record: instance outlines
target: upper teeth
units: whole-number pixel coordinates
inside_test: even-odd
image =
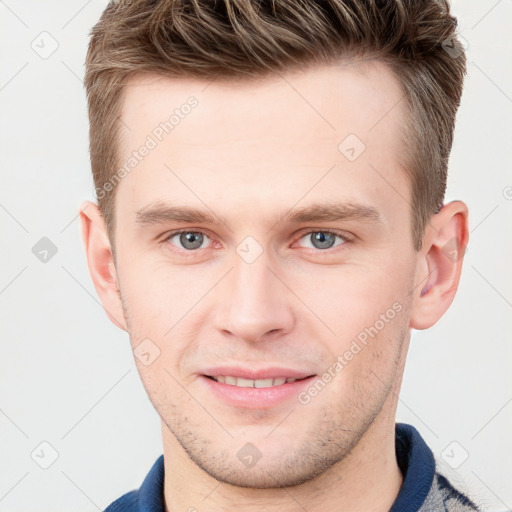
[[[239,378],[231,376],[212,376],[216,381],[227,384],[242,387],[250,387],[263,388],[281,385],[287,382],[294,382],[297,378],[279,378],[257,379],[253,380],[251,379]]]

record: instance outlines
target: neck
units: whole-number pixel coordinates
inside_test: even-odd
[[[239,487],[217,481],[193,462],[166,426],[162,423],[165,475],[164,491],[167,512],[188,511],[215,512],[229,512],[233,511],[256,512],[264,508],[266,512],[321,512],[347,510],[354,512],[388,512],[399,493],[403,478],[397,463],[395,451],[395,433],[394,406],[392,411],[385,407],[350,453],[341,461],[320,475],[302,484],[290,487],[270,489],[259,489]]]

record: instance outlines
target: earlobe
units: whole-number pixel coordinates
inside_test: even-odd
[[[80,219],[82,239],[86,253],[89,271],[96,290],[107,315],[112,322],[120,328],[127,331],[118,286],[118,281],[112,252],[103,218],[97,204],[86,200],[80,207]]]
[[[431,217],[424,236],[424,246],[420,252],[413,292],[413,305],[411,313],[410,327],[418,330],[427,329],[436,323],[448,309],[453,300],[459,284],[464,254],[469,238],[467,205],[460,201],[454,201],[444,206],[440,211]]]

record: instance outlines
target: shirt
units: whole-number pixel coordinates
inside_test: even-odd
[[[451,485],[447,478],[436,471],[436,463],[432,452],[416,429],[409,425],[397,422],[395,432],[395,441],[397,462],[403,475],[403,482],[398,495],[389,512],[482,512],[466,495]],[[127,493],[109,505],[104,512],[165,512],[164,499],[164,460],[162,454],[156,461],[145,478],[140,488]]]

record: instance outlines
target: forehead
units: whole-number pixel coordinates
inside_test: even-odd
[[[202,123],[204,129],[200,142],[222,143],[227,136],[245,138],[249,135],[272,135],[278,133],[283,136],[308,133],[311,138],[332,137],[335,141],[349,129],[368,140],[368,133],[381,125],[380,133],[386,133],[391,125],[397,123],[402,124],[403,105],[396,105],[403,97],[401,86],[391,70],[382,62],[369,59],[344,63],[334,66],[316,66],[289,74],[277,74],[255,80],[200,80],[189,78],[172,78],[154,75],[134,75],[125,86],[121,115],[122,123],[121,130],[125,140],[129,142],[141,132],[149,133],[155,128],[154,121],[164,122],[191,97],[197,99],[199,108],[195,108],[193,118],[196,122],[180,123],[180,130],[172,134],[176,142],[197,138]],[[223,131],[209,130],[212,120],[223,127]]]
[[[351,202],[361,197],[377,199],[384,188],[402,187],[401,195],[407,198],[409,194],[400,165],[403,157],[402,137],[405,113],[402,89],[397,79],[385,65],[375,60],[357,63],[344,63],[337,66],[323,66],[251,82],[185,79],[176,79],[151,75],[134,77],[126,84],[121,114],[119,164],[129,171],[116,190],[119,205],[135,212],[150,202],[181,198],[199,205],[198,198],[252,209],[262,207],[266,199],[284,206],[306,192],[317,200],[330,194],[329,200],[343,196]],[[151,148],[135,161],[133,155],[144,147]],[[392,200],[397,191],[386,190],[385,198]]]

